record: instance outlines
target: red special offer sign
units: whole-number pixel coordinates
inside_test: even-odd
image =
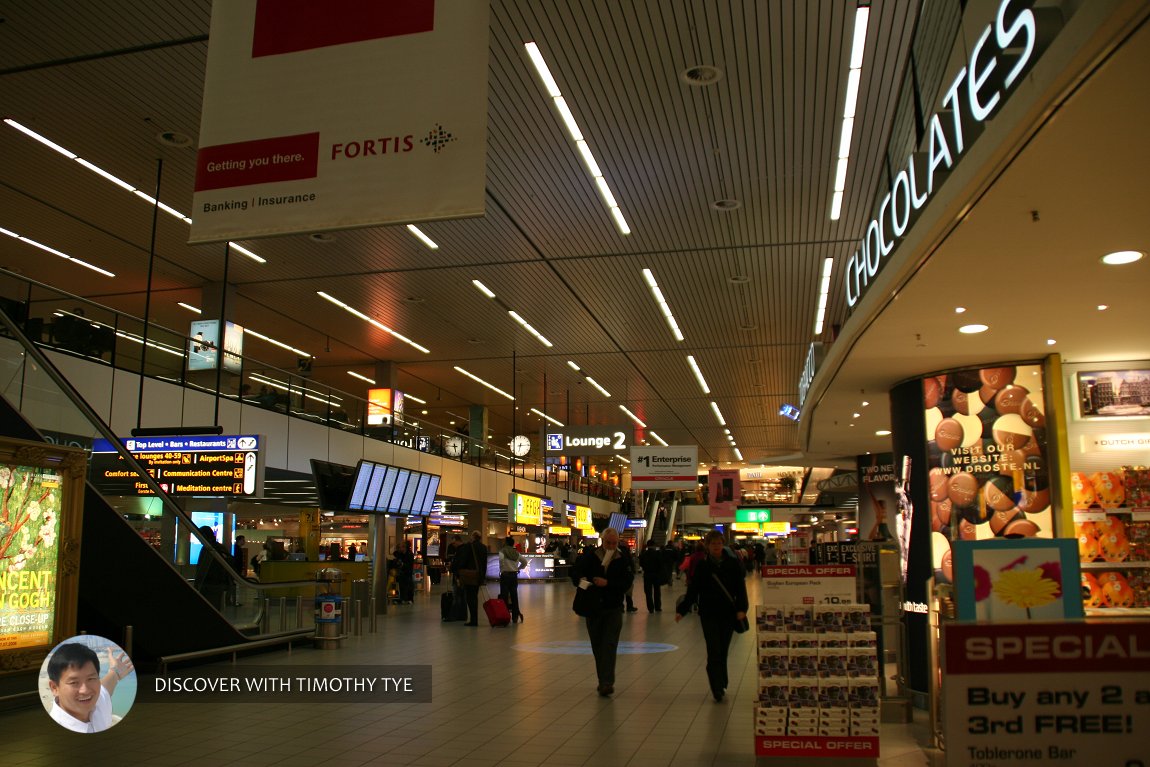
[[[1111,767],[1148,767],[1150,757],[1150,624],[1101,619],[1095,623],[952,624],[944,627],[944,666],[943,695],[948,767],[1025,765]]]

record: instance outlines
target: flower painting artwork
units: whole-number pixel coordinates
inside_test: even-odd
[[[1064,571],[1067,560],[1067,547],[1062,540],[990,541],[966,542],[956,549],[956,569],[970,567],[969,587],[959,597],[959,618],[996,622],[1007,622],[1031,620],[1058,620],[1082,615],[1074,609],[1076,594],[1071,594],[1072,599],[1064,599]]]
[[[55,580],[59,547],[59,523],[61,511],[61,478],[54,470],[0,463],[0,650],[46,644],[51,634],[55,607]]]

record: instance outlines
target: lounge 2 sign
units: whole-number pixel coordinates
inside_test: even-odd
[[[896,176],[890,190],[880,202],[877,215],[869,222],[859,248],[849,260],[844,277],[848,308],[853,309],[886,263],[884,259],[892,252],[946,176],[956,165],[1001,106],[1027,69],[1058,31],[1061,21],[1057,11],[1050,9],[1033,10],[1031,0],[1003,0],[998,7],[994,21],[983,28],[970,53],[967,65],[960,70],[944,92],[940,109],[928,120],[925,151],[912,153]]]
[[[600,455],[608,455],[630,450],[632,431],[631,427],[603,425],[604,426],[566,426],[563,431],[546,431],[544,442],[546,453],[583,456]]]

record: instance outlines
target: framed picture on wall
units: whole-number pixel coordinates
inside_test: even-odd
[[[1076,374],[1079,414],[1081,418],[1113,418],[1150,417],[1150,369],[1129,369],[1121,370],[1080,372]]]

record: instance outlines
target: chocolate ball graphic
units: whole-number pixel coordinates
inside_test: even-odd
[[[935,468],[930,470],[929,479],[929,492],[931,500],[936,501],[942,501],[948,499],[949,481],[948,476],[939,469]]]
[[[941,567],[941,573],[946,582],[953,582],[953,561],[952,563],[953,551],[948,549],[942,556]]]
[[[1001,535],[1007,538],[1011,538],[1034,537],[1039,531],[1038,525],[1027,519],[1016,518],[1007,523],[1003,529]]]
[[[1019,414],[1008,414],[1000,417],[994,422],[993,429],[994,439],[1003,450],[1024,449],[1031,440],[1033,432],[1031,427],[1026,424]]]
[[[935,440],[940,450],[947,451],[952,450],[960,446],[963,440],[963,428],[961,424],[952,418],[943,418],[936,427],[934,434]]]
[[[1043,411],[1039,405],[1028,395],[1021,404],[1019,412],[1025,423],[1034,428],[1040,428],[1045,426],[1046,419]]]
[[[979,390],[979,398],[984,404],[989,405],[993,402],[995,396],[998,391],[999,390],[984,384]]]
[[[966,519],[962,519],[959,523],[959,536],[961,540],[977,540],[977,530],[975,524]]]
[[[997,462],[999,473],[1005,476],[1011,476],[1016,472],[1022,472],[1025,468],[1027,457],[1022,450],[1015,449],[1004,451],[998,455]]]
[[[1018,507],[1022,512],[1029,513],[1037,513],[1046,509],[1050,504],[1050,493],[1048,489],[1036,490],[1031,490],[1023,488],[1020,492],[1020,498],[1018,503]]]
[[[942,392],[942,383],[935,377],[931,377],[923,380],[923,396],[925,409],[935,408],[939,403]]]
[[[987,481],[982,490],[984,499],[987,506],[996,511],[1004,511],[1015,506],[1014,490],[1011,478],[996,475]]]
[[[978,371],[972,370],[967,371],[961,371],[951,374],[951,381],[954,387],[968,393],[979,391],[984,382],[980,379]]]
[[[956,412],[963,415],[976,415],[986,406],[981,397],[974,397],[970,394],[959,389],[955,389],[951,394],[950,400]]]
[[[994,399],[994,407],[1001,414],[1020,413],[1023,403],[1028,401],[1029,392],[1026,388],[1019,386],[1011,385],[998,391]]]
[[[956,414],[952,419],[960,425],[963,433],[962,446],[967,447],[971,447],[979,442],[983,426],[981,419],[978,415],[968,415]]]
[[[950,477],[948,484],[948,497],[956,507],[969,507],[974,503],[977,496],[979,484],[974,476],[966,472],[961,472]]]
[[[1002,389],[1013,382],[1016,374],[1016,369],[1012,366],[1007,367],[1001,367],[985,368],[979,371],[979,379],[986,385],[994,389]]]
[[[1022,512],[1016,506],[1006,510],[996,511],[990,516],[989,523],[991,529],[995,535],[1000,535],[1009,522],[1019,516]]]

